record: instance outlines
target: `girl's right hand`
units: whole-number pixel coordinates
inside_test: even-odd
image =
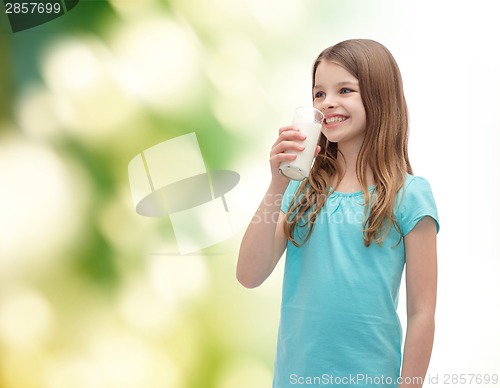
[[[285,187],[291,179],[279,173],[279,167],[282,162],[296,160],[297,155],[293,153],[286,153],[286,151],[294,151],[301,152],[305,148],[299,143],[306,139],[306,135],[291,126],[287,126],[279,129],[279,137],[272,147],[270,154],[270,165],[272,177],[272,181]]]

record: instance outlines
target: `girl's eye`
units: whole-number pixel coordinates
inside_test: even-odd
[[[341,94],[346,94],[352,92],[352,90],[348,88],[342,88],[340,91]]]
[[[315,92],[314,98],[321,98],[325,96],[325,93],[323,92],[317,92],[316,94]]]

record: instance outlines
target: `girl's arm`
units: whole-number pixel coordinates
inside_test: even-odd
[[[283,226],[285,218],[284,214],[280,211],[281,201],[290,179],[279,174],[279,166],[283,161],[296,159],[296,155],[284,152],[290,150],[302,151],[303,147],[298,142],[306,137],[298,131],[289,126],[280,129],[278,139],[273,146],[270,155],[270,163],[272,179],[268,189],[262,201],[244,235],[240,248],[237,266],[236,277],[241,284],[248,288],[254,288],[262,284],[272,272],[283,253],[286,247],[286,238]]]
[[[404,348],[401,376],[403,381],[399,386],[400,388],[417,387],[422,387],[427,371],[432,351],[435,325],[434,318],[436,302],[437,282],[436,222],[430,217],[426,216],[419,221],[411,232],[406,235],[404,240],[406,255],[407,318],[407,330]]]
[[[265,281],[275,268],[286,247],[286,239],[283,225],[285,217],[280,210],[281,198],[285,189],[272,182],[244,235],[240,248],[236,275],[239,282],[244,286],[248,288],[253,288],[257,287]]]

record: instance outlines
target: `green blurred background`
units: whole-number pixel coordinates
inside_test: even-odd
[[[416,171],[431,179],[442,217],[441,245],[443,297],[451,302],[442,306],[451,324],[462,315],[454,301],[463,284],[447,274],[447,257],[463,250],[454,246],[453,221],[455,201],[449,199],[449,170],[435,164],[456,157],[446,134],[436,132],[440,117],[430,126],[429,89],[436,86],[427,56],[430,46],[445,63],[461,56],[452,48],[460,41],[437,25],[458,4],[454,2],[432,12],[435,3],[414,7],[397,1],[213,0],[129,0],[81,1],[71,12],[46,24],[13,35],[3,12],[0,37],[0,388],[270,388],[279,313],[282,264],[265,284],[252,292],[238,285],[233,274],[242,233],[265,189],[268,178],[267,156],[279,127],[288,124],[295,106],[310,103],[310,69],[315,56],[325,47],[347,38],[362,37],[377,39],[387,45],[401,65],[414,122],[423,126],[413,136]],[[196,253],[180,256],[169,218],[144,218],[134,212],[126,166],[134,156],[157,143],[195,131],[208,170],[235,170],[242,178],[230,195],[229,209],[235,221],[233,237]],[[490,374],[500,340],[492,329],[499,321],[498,312],[478,312],[487,320],[480,360],[471,356],[448,358],[438,351],[461,347],[452,336],[438,339],[434,371],[451,373],[450,366],[475,368],[472,359]],[[484,245],[482,285],[493,296],[499,286],[486,276],[498,268],[498,249]],[[468,16],[465,11],[445,20],[459,37],[465,34],[460,25]],[[465,257],[456,256],[453,266],[463,274],[471,273]],[[459,116],[451,101],[446,115],[449,120]],[[467,133],[460,123],[453,126],[455,133]],[[499,125],[485,118],[486,129]],[[429,19],[414,18],[417,9]],[[490,223],[491,236],[499,228]],[[497,134],[486,144],[498,143]],[[499,161],[490,147],[494,165]],[[422,24],[431,27],[422,35]]]

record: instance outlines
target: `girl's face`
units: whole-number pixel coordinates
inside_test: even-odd
[[[315,84],[313,88],[314,107],[322,111],[325,116],[322,130],[324,134],[329,141],[341,144],[354,143],[362,143],[365,134],[366,124],[366,114],[360,94],[358,80],[346,70],[336,63],[328,62],[323,60],[317,67],[315,77]]]

